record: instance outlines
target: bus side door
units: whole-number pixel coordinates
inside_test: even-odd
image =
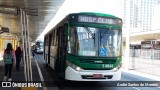
[[[65,63],[66,59],[65,61],[66,53],[66,35],[64,34],[65,32],[65,27],[63,26],[64,27],[59,27],[58,30],[58,47],[57,60],[57,64],[56,62],[58,71],[56,70],[58,73],[64,73],[65,69]]]

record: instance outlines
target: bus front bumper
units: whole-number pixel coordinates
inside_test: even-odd
[[[73,69],[69,66],[66,68],[65,75],[65,79],[75,81],[111,81],[120,80],[121,78],[121,68],[117,71],[115,72],[111,70],[89,70],[77,71]]]

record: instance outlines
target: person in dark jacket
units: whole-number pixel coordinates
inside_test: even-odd
[[[15,50],[16,58],[16,70],[19,71],[20,63],[22,55],[22,51],[20,47],[17,47],[16,52]]]
[[[32,48],[32,55],[34,58],[36,51],[36,45],[33,45]]]

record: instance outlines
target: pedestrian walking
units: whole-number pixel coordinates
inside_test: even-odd
[[[16,58],[14,48],[13,50],[12,45],[13,44],[9,43],[8,42],[7,47],[4,52],[3,58],[5,66],[5,73],[4,80],[5,82],[7,80],[7,76],[9,72],[9,77],[8,81],[12,81],[11,77],[13,64],[17,63],[16,62]]]
[[[16,70],[19,71],[21,59],[22,55],[22,51],[20,47],[17,47],[16,52],[15,50],[16,60]]]
[[[36,50],[36,45],[33,45],[32,48],[32,55],[34,58]]]

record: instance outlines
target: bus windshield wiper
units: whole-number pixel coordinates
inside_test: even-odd
[[[106,32],[105,32],[99,37],[101,38],[110,30],[108,29],[107,28]]]
[[[95,38],[94,34],[89,30],[89,28],[84,25],[82,25],[85,29],[87,32],[88,33],[91,35],[93,39]]]
[[[95,34],[92,33],[89,29],[89,28],[84,25],[82,25],[85,29],[87,32],[88,33],[91,35],[92,39],[94,39],[94,47],[95,45]]]

